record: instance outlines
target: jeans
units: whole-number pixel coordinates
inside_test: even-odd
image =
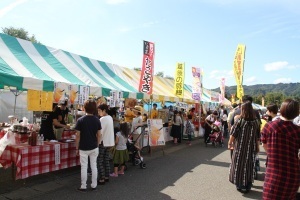
[[[94,188],[97,186],[97,178],[98,174],[97,167],[97,158],[99,153],[99,149],[98,148],[94,148],[96,149],[86,151],[82,150],[79,151],[81,167],[81,187],[82,189],[86,189],[87,187],[87,183],[86,185],[87,179],[87,173],[88,161],[88,157],[90,158],[90,162],[92,173],[92,180],[91,187]]]

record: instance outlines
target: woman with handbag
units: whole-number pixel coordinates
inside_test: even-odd
[[[234,147],[233,154],[231,159],[229,179],[230,182],[236,185],[237,190],[243,193],[247,193],[251,188],[254,181],[254,170],[256,154],[259,152],[260,119],[257,119],[256,115],[253,109],[251,101],[248,101],[241,105],[241,113],[240,118],[236,121],[231,130],[230,134],[230,138],[228,144],[228,149]]]

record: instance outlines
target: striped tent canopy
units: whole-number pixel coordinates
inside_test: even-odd
[[[154,76],[153,79],[153,92],[152,96],[153,100],[162,101],[178,102],[182,101],[188,103],[194,103],[196,102],[192,99],[191,88],[191,87],[185,84],[184,89],[184,98],[180,98],[174,95],[174,80],[158,76]],[[122,67],[116,65],[112,65],[111,68],[113,68],[115,73],[124,80],[129,83],[135,87],[138,87],[141,73],[141,71],[136,70],[128,68]]]
[[[61,82],[69,84],[84,85],[90,86],[90,95],[101,96],[110,96],[110,91],[115,90],[123,92],[123,98],[149,99],[151,98],[155,100],[162,101],[196,103],[192,98],[192,91],[191,86],[184,84],[184,98],[178,98],[174,93],[174,80],[156,76],[154,76],[153,85],[153,92],[152,96],[145,93],[138,92],[138,88],[141,72],[136,70],[123,67],[105,62],[92,59],[65,51],[60,49],[57,49],[39,44],[32,43],[28,41],[6,35],[0,33],[0,88],[4,88],[4,86],[10,86],[15,87],[19,90],[29,90],[27,89],[46,91],[54,91],[54,82]],[[207,102],[211,101],[211,95],[203,89],[203,101]]]
[[[126,98],[130,97],[140,99],[147,99],[151,97],[147,94],[138,92],[137,87],[133,87],[132,85],[121,78],[113,71],[107,63],[71,53],[63,50],[57,49],[39,44],[32,43],[28,41],[20,39],[3,34],[0,33],[0,88],[4,88],[4,86],[10,86],[15,87],[19,90],[27,90],[29,89],[45,91],[54,91],[54,82],[61,82],[71,84],[90,86],[91,95],[104,96],[110,96],[110,91],[112,90],[123,91],[123,97]]]

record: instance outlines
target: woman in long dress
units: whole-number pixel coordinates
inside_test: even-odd
[[[300,149],[300,127],[292,123],[294,118],[299,115],[299,102],[287,98],[282,104],[280,110],[280,118],[266,124],[261,133],[261,140],[268,157],[268,163],[266,171],[263,189],[263,199],[266,200],[280,199],[289,200],[296,200],[296,194],[300,184],[300,158],[297,151]]]
[[[252,102],[248,101],[242,105],[240,118],[236,121],[231,130],[230,134],[230,138],[228,144],[228,150],[233,146],[234,148],[230,168],[229,181],[236,185],[237,190],[244,193],[248,192],[251,188],[254,180],[254,170],[256,154],[258,153],[259,149],[259,140],[260,124],[259,119],[257,119],[251,103]]]

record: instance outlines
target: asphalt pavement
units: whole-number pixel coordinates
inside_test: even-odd
[[[192,142],[191,146],[186,145],[184,140],[179,146],[167,142],[166,147],[158,147],[154,148],[151,154],[144,153],[144,158],[147,168],[142,170],[139,166],[134,166],[128,163],[128,168],[124,175],[120,175],[116,178],[110,178],[110,181],[104,185],[99,185],[96,191],[90,191],[83,193],[76,191],[80,184],[80,167],[74,167],[72,168],[35,176],[22,180],[13,181],[13,180],[0,181],[0,200],[13,199],[49,200],[54,199],[105,199],[110,200],[114,199],[131,200],[135,199],[156,200],[170,200],[174,199],[181,200],[202,200],[218,199],[223,200],[261,199],[262,195],[263,180],[265,171],[264,164],[266,157],[264,152],[260,153],[261,170],[258,174],[258,180],[255,180],[252,190],[246,194],[242,194],[235,189],[235,186],[228,181],[230,154],[226,147],[214,147],[211,145],[205,146],[202,139],[195,138]],[[90,177],[87,184],[90,185]]]

